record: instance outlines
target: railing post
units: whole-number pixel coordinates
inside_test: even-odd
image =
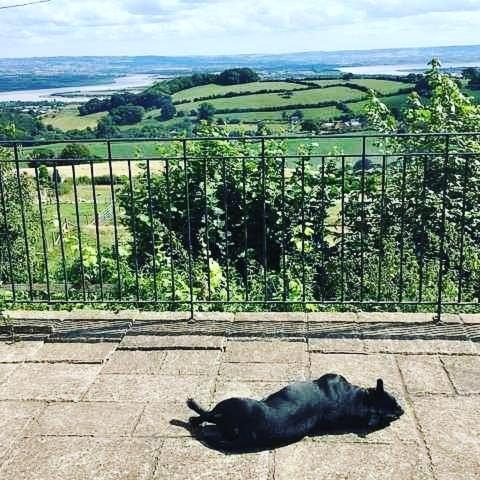
[[[442,187],[443,191],[442,196],[442,207],[440,231],[439,262],[438,284],[437,301],[437,311],[433,321],[440,323],[443,309],[442,307],[443,299],[443,286],[444,268],[445,246],[446,224],[446,210],[447,188],[448,182],[447,178],[448,172],[448,167],[450,144],[450,139],[449,135],[445,135],[445,151],[443,167],[443,172]]]
[[[18,146],[16,143],[14,146],[14,156],[16,168],[16,172],[18,191],[20,203],[22,227],[26,259],[29,289],[29,297],[30,301],[33,301],[33,282],[30,257],[30,253],[28,239],[28,235],[27,224],[25,214],[25,210],[22,185],[20,176]]]
[[[183,162],[184,166],[185,186],[186,205],[187,213],[187,227],[188,249],[188,271],[189,275],[190,313],[190,320],[193,320],[194,316],[193,291],[192,264],[192,249],[191,226],[190,204],[189,191],[189,176],[188,172],[187,151],[187,139],[182,139]]]

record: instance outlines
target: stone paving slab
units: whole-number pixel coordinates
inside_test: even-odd
[[[190,437],[190,433],[184,428],[170,423],[173,419],[183,422],[188,422],[188,419],[195,413],[187,407],[185,401],[180,403],[176,402],[162,403],[164,402],[153,402],[146,405],[143,411],[133,434],[134,436],[161,437]]]
[[[214,378],[206,378],[202,376],[186,376],[150,375],[138,374],[134,375],[107,374],[99,375],[83,400],[90,401],[127,402],[138,402],[142,403],[151,402],[174,402],[183,403],[187,398],[192,397],[205,404],[209,403],[214,384]]]
[[[277,381],[290,382],[299,380],[303,380],[308,376],[307,369],[304,365],[296,364],[279,364],[257,363],[223,363],[220,369],[219,378],[221,380],[264,381]]]
[[[433,321],[434,313],[414,313],[392,312],[359,312],[356,320],[360,323],[382,323],[386,322],[399,323],[429,323]]]
[[[409,393],[414,395],[431,394],[453,394],[454,390],[443,366],[438,356],[430,355],[411,355],[407,356],[401,356],[397,357],[400,369],[402,373],[406,388]]]
[[[19,366],[16,364],[1,364],[0,362],[0,385],[5,381],[7,380],[8,376],[12,374],[12,372]]]
[[[0,401],[0,466],[2,461],[7,455],[15,440],[20,437],[31,422],[33,418],[41,412],[45,405],[40,402]]]
[[[226,345],[226,350],[224,358],[226,362],[253,363],[257,362],[266,363],[289,363],[304,364],[308,363],[307,346],[306,342],[302,341],[241,341],[229,340]]]
[[[473,342],[466,340],[429,340],[417,339],[413,340],[387,339],[365,339],[363,342],[367,353],[387,353],[410,354],[442,354],[446,355],[467,354],[465,355],[477,353],[477,348]]]
[[[0,343],[0,363],[21,363],[32,358],[43,345],[43,341],[27,341],[21,342]]]
[[[347,322],[322,322],[309,322],[307,326],[307,337],[312,338],[360,338],[360,332],[357,323]]]
[[[358,321],[358,314],[353,312],[307,312],[307,321],[310,322],[322,322],[320,323],[329,322],[354,323]]]
[[[183,349],[200,350],[222,350],[225,343],[225,337],[221,336],[184,335],[175,336],[173,335],[136,335],[128,334],[123,339],[120,344],[119,348],[134,349],[155,349],[166,350],[170,349],[175,350]]]
[[[90,341],[94,340],[109,341],[119,341],[127,332],[131,328],[132,320],[128,319],[66,319],[56,324],[55,329],[50,338],[54,340],[75,341]]]
[[[282,448],[276,451],[275,458],[275,480],[281,480],[302,479],[307,480],[356,480],[360,479],[371,480],[433,480],[428,464],[428,457],[415,445],[398,444],[394,445],[383,445],[363,443],[340,444],[317,441],[307,441]]]
[[[57,362],[80,363],[102,363],[112,354],[116,347],[116,344],[107,342],[87,343],[65,343],[46,343],[39,349],[35,353],[29,360],[36,362]]]
[[[6,382],[0,386],[0,400],[15,400],[78,401],[87,390],[99,372],[101,366],[86,364],[80,365],[60,363],[56,364],[48,364],[50,363],[41,364],[33,363],[20,365],[8,378]]]
[[[366,322],[360,324],[360,333],[363,339],[400,339],[404,340],[413,339],[433,339],[456,340],[468,340],[467,331],[464,325],[459,323],[410,323],[406,322],[402,323],[386,322]]]
[[[4,480],[85,480],[89,479],[102,480],[150,480],[153,474],[156,460],[161,443],[155,439],[125,438],[56,437],[33,437],[23,439],[17,446],[12,456],[3,466],[0,471],[0,477]]]
[[[211,320],[208,319],[198,320],[183,319],[185,320],[137,320],[130,329],[128,333],[135,335],[220,335],[225,335],[232,321],[227,319]]]
[[[155,480],[198,479],[203,478],[211,480],[268,480],[270,469],[270,455],[268,451],[256,453],[237,455],[226,455],[220,452],[206,448],[193,439],[167,439],[162,446],[154,478]]]
[[[302,322],[306,322],[306,314],[302,312],[239,312],[235,314],[235,322]]]
[[[415,410],[429,450],[436,480],[450,480],[454,479],[471,480],[478,480],[480,473],[480,402],[478,397],[437,397],[414,398],[414,404]]]
[[[277,338],[305,338],[307,331],[307,325],[304,321],[290,320],[270,321],[266,320],[260,321],[246,321],[236,320],[227,326],[226,333],[227,337],[240,337]]]
[[[460,316],[462,320],[465,324],[480,324],[480,314],[460,314]]]
[[[221,357],[221,352],[212,350],[213,351],[200,351],[170,351],[166,352],[165,360],[162,366],[162,373],[168,375],[208,375],[215,377],[218,370]]]
[[[103,437],[116,436],[126,436],[132,433],[143,409],[143,405],[134,403],[80,402],[76,403],[59,402],[49,404],[42,413],[32,424],[25,436],[99,436]]]
[[[472,356],[470,357],[462,356],[460,357],[442,357],[442,361],[456,390],[461,394],[480,394],[480,356]]]
[[[167,352],[159,350],[145,351],[141,350],[137,351],[123,350],[116,350],[102,369],[102,374],[127,374],[131,375],[136,374],[162,374],[162,368]]]
[[[363,340],[356,338],[311,338],[308,342],[308,348],[309,352],[334,353],[365,353],[365,345]]]

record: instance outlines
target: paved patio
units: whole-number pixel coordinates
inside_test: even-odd
[[[10,312],[0,340],[0,478],[33,480],[180,479],[294,479],[443,480],[480,478],[480,315],[448,315],[442,324],[432,324],[428,314],[203,314],[190,321],[182,314],[97,313],[89,312]],[[190,437],[185,429],[170,424],[170,419],[187,420],[190,414],[184,403],[189,395],[208,406],[232,395],[260,397],[293,380],[317,377],[328,372],[342,373],[353,383],[371,387],[379,376],[403,404],[406,414],[388,428],[362,438],[352,434],[315,437],[272,451],[239,455],[226,455],[209,449]]]

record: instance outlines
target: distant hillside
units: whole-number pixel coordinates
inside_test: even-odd
[[[109,57],[48,57],[38,58],[0,59],[0,83],[6,86],[22,79],[25,81],[30,76],[42,77],[42,88],[72,85],[76,76],[84,81],[90,75],[93,84],[101,76],[119,76],[136,73],[160,74],[166,76],[186,75],[195,72],[218,72],[229,68],[242,67],[250,67],[265,75],[288,74],[292,76],[331,73],[343,66],[362,66],[416,64],[424,65],[433,57],[440,57],[443,62],[468,65],[476,62],[480,63],[480,45],[465,46],[387,49],[331,52],[317,51],[280,54],[229,55],[217,56],[171,56]]]

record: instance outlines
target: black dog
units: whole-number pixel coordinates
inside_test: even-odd
[[[340,430],[346,429],[372,431],[386,426],[403,415],[403,410],[394,398],[384,390],[382,379],[377,380],[377,387],[364,389],[350,384],[342,375],[328,374],[314,381],[299,382],[291,384],[261,401],[245,398],[230,398],[219,403],[210,411],[206,411],[192,399],[187,400],[188,407],[195,411],[199,416],[190,418],[190,426],[197,429],[205,422],[216,424],[223,438],[216,446],[259,447],[292,442],[317,432],[331,429]]]

